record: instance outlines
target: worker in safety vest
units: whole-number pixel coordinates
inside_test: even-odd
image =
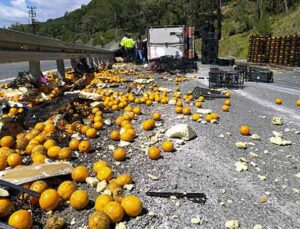
[[[125,52],[126,54],[125,49],[125,41],[129,38],[127,37],[129,36],[125,35],[120,42],[119,46],[121,47],[122,56],[123,58],[126,56]]]
[[[135,49],[134,50],[135,46],[135,42],[131,37],[131,36],[130,34],[126,40],[125,40],[124,44],[126,52],[127,60],[128,61],[132,61],[134,59]]]

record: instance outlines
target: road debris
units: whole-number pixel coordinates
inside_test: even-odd
[[[272,120],[272,124],[275,125],[281,125],[279,126],[283,125],[283,119],[280,117],[273,117]]]
[[[237,220],[230,220],[225,223],[225,228],[228,229],[239,229],[240,227],[240,222]]]
[[[273,133],[274,137],[271,137],[270,140],[271,143],[281,146],[285,146],[293,144],[292,143],[291,141],[283,139],[283,134],[275,131],[273,131]]]
[[[239,149],[247,149],[248,148],[248,144],[245,142],[237,142],[236,144],[235,142],[235,147]]]
[[[165,136],[168,138],[179,138],[188,141],[197,137],[197,135],[193,128],[186,124],[179,124],[170,128],[166,131]]]
[[[248,170],[248,166],[247,163],[239,161],[235,163],[236,171],[240,172],[247,171]]]

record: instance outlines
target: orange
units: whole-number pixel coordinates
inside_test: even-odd
[[[209,123],[213,120],[213,116],[211,114],[207,114],[205,117],[205,120]]]
[[[241,134],[246,136],[250,134],[250,130],[249,126],[241,126],[240,128],[240,132]]]
[[[45,126],[45,124],[41,122],[37,123],[34,127],[34,129],[40,131],[40,132],[44,130]]]
[[[89,171],[87,167],[83,166],[78,166],[76,167],[72,170],[72,171],[71,175],[73,180],[77,182],[84,182],[89,175]]]
[[[118,176],[115,180],[115,181],[118,185],[122,186],[132,183],[132,177],[128,174],[122,174]]]
[[[58,155],[58,159],[63,160],[67,160],[71,159],[72,155],[72,150],[70,148],[66,147],[64,148],[63,148],[59,151]]]
[[[99,130],[103,128],[103,123],[100,121],[98,121],[94,123],[93,127],[97,130]]]
[[[229,106],[225,105],[222,106],[222,111],[224,112],[228,112],[229,110]]]
[[[299,106],[300,106],[300,100],[299,98],[296,102],[296,105]]]
[[[15,212],[9,217],[8,224],[8,225],[19,229],[31,229],[32,225],[32,216],[30,212],[26,210],[19,210]]]
[[[183,107],[183,102],[181,101],[177,101],[176,104],[177,107]]]
[[[80,128],[80,132],[83,134],[87,133],[86,132],[90,127],[86,125],[85,125]]]
[[[53,158],[57,158],[59,153],[60,152],[62,148],[58,146],[52,146],[48,149],[47,153],[48,157]]]
[[[194,114],[193,114],[191,118],[193,122],[194,121],[198,121],[201,117],[201,115],[196,113]]]
[[[126,214],[130,217],[135,217],[139,215],[142,211],[143,207],[142,206],[142,202],[139,198],[134,195],[129,195],[125,197],[124,197],[121,203],[122,206]]]
[[[124,215],[124,210],[120,203],[119,203],[115,201],[111,201],[113,202],[109,202],[104,208],[104,211],[110,219],[111,223],[115,223],[119,222],[123,219]]]
[[[277,105],[281,105],[283,102],[281,98],[277,98],[276,97],[275,102]]]
[[[13,168],[17,166],[22,164],[22,158],[19,154],[15,153],[10,153],[12,154],[8,155],[7,160],[8,165]]]
[[[9,136],[5,136],[1,138],[0,143],[2,147],[7,147],[9,148],[13,146],[14,145],[14,141],[13,137]]]
[[[211,113],[212,118],[217,120],[218,118],[219,120],[219,115],[216,113]]]
[[[0,218],[2,218],[6,217],[11,214],[14,210],[14,207],[12,203],[9,199],[0,199]]]
[[[75,190],[77,191],[73,192],[70,198],[70,203],[73,208],[77,210],[80,210],[86,208],[89,202],[89,197],[88,193],[84,190]]]
[[[114,141],[119,141],[120,139],[120,135],[119,131],[115,130],[114,129],[111,133],[111,139]]]
[[[35,181],[35,182],[31,184],[30,189],[31,190],[41,194],[43,192],[48,188],[48,184],[44,181],[40,180],[39,181]],[[33,206],[36,206],[38,202],[39,198],[38,197],[30,196],[30,201]]]
[[[44,143],[44,147],[48,150],[51,146],[55,146],[56,144],[56,142],[54,140],[50,139],[48,140]]]
[[[156,160],[160,158],[161,156],[159,148],[155,147],[150,147],[148,150],[148,157],[153,160]]]
[[[0,171],[4,170],[7,166],[7,158],[4,156],[0,156]]]
[[[83,153],[87,153],[88,152],[91,150],[91,145],[89,141],[83,140],[85,141],[81,141],[79,145],[79,152]]]
[[[225,97],[230,98],[231,95],[230,92],[226,92],[225,95]]]
[[[104,167],[108,167],[108,166],[107,162],[103,161],[104,160],[101,160],[97,161],[97,162],[93,164],[93,170],[96,174],[97,173],[99,169]]]
[[[164,141],[162,144],[162,148],[164,152],[170,152],[174,150],[174,147],[173,142],[168,140],[169,141]]]
[[[149,131],[147,130],[152,130],[153,129],[155,125],[155,121],[152,119],[148,119],[146,120],[142,123],[142,127],[143,129]]]
[[[42,164],[44,163],[46,158],[47,158],[46,156],[40,153],[34,153],[36,154],[32,155],[32,159],[31,157],[33,163],[36,164]]]
[[[182,107],[178,107],[178,105],[175,109],[175,112],[179,114],[183,112],[183,108]]]
[[[91,229],[110,229],[110,220],[109,218],[104,212],[100,211],[95,211],[89,216],[88,223],[88,228]]]
[[[121,161],[125,160],[126,156],[126,153],[124,149],[123,148],[120,148],[116,149],[113,153],[113,158],[117,161]]]
[[[94,114],[99,111],[101,110],[97,107],[94,107],[92,110],[93,115]]]
[[[103,180],[104,180],[108,181],[112,179],[113,172],[112,171],[109,167],[101,167],[103,168],[99,168],[99,170],[97,172],[97,178],[102,181]]]
[[[87,133],[85,133],[88,138],[95,138],[97,134],[97,132],[95,128],[90,128],[85,132]]]
[[[134,136],[130,131],[126,130],[120,135],[120,139],[123,141],[131,142],[134,138]]]
[[[138,107],[134,107],[132,111],[137,115],[140,115],[142,113],[140,108]]]
[[[73,138],[69,143],[69,148],[74,151],[78,150],[79,148],[80,140],[79,140],[75,138]]]
[[[201,108],[202,107],[202,103],[200,101],[196,101],[198,102],[194,102],[196,103],[194,104],[197,108]]]
[[[43,154],[46,154],[47,150],[46,149],[43,145],[34,145],[32,148],[31,153],[34,154],[35,152],[39,152]]]
[[[101,194],[103,195],[99,195],[96,199],[95,204],[95,210],[98,211],[103,211],[105,206],[110,202],[114,201],[113,200],[113,198],[109,195],[105,194]]]
[[[201,102],[203,102],[205,100],[204,96],[201,96],[197,99]]]
[[[52,124],[46,124],[46,125],[44,129],[45,132],[48,133],[53,133],[55,130],[56,129],[54,125]]]
[[[161,114],[157,112],[153,113],[152,116],[153,120],[157,121],[161,120]]]
[[[190,115],[191,113],[191,109],[188,107],[184,107],[182,113],[185,115]]]
[[[62,182],[59,186],[57,191],[59,196],[64,200],[69,200],[73,192],[75,192],[76,188],[76,185],[71,181],[66,181]]]
[[[231,104],[231,103],[230,99],[226,99],[224,102],[224,105],[230,106]]]
[[[46,211],[51,211],[57,208],[60,202],[59,196],[56,190],[52,189],[48,189],[43,192],[42,193],[39,199],[39,203],[41,208]]]

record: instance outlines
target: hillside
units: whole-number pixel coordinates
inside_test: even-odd
[[[60,18],[37,24],[37,34],[71,42],[82,43],[97,46],[102,46],[113,41],[118,41],[124,33],[140,34],[145,34],[147,26],[173,25],[184,24],[194,25],[199,34],[200,29],[208,19],[204,13],[214,12],[214,8],[208,4],[206,0],[190,0],[188,5],[185,0],[170,1],[172,0],[147,0],[143,1],[131,0],[92,0],[88,5],[83,6],[79,9],[72,12],[66,12],[65,16]],[[251,33],[282,35],[294,34],[300,32],[300,0],[263,0],[259,1],[241,0],[223,0],[223,18],[222,39],[220,43],[220,55],[241,58],[246,58],[248,50],[248,40]],[[26,32],[30,32],[30,27],[27,25],[14,25],[10,28]],[[287,1],[288,12],[285,11],[284,2]],[[201,42],[197,40],[196,44],[198,44],[197,51]]]

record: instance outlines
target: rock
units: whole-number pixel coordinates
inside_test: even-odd
[[[76,223],[76,219],[75,218],[71,218],[73,219],[71,220],[70,225],[75,225]]]
[[[131,142],[122,141],[122,139],[118,145],[120,147],[125,147],[131,144],[129,143]]]
[[[86,183],[87,183],[92,187],[96,187],[99,182],[99,180],[97,178],[93,177],[87,177],[86,179]]]
[[[251,139],[254,140],[261,140],[261,137],[259,135],[255,134],[253,134],[252,136],[251,134]]]
[[[132,184],[126,184],[125,186],[124,184],[124,189],[129,190],[127,191],[132,191],[134,187],[134,185]]]
[[[275,125],[283,125],[283,119],[280,117],[273,117],[272,120],[272,124]]]
[[[112,125],[112,121],[110,119],[106,119],[104,122],[105,124],[109,126]]]
[[[97,184],[96,192],[98,193],[101,192],[105,190],[107,186],[107,182],[105,180],[100,182]]]
[[[210,109],[206,109],[201,108],[197,109],[196,113],[200,113],[200,114],[204,115],[212,113],[212,110]]]
[[[148,177],[149,177],[153,180],[158,180],[159,178],[153,175],[149,174],[148,173]]]
[[[178,138],[186,140],[190,140],[196,137],[197,137],[197,135],[193,128],[186,124],[179,124],[172,127],[166,131],[165,136],[168,138]]]
[[[202,221],[198,215],[197,217],[195,217],[191,218],[191,224],[202,224]]]
[[[271,137],[270,140],[271,143],[281,146],[291,145],[292,143],[292,141],[287,140],[283,139],[283,135],[281,133],[274,131],[273,130],[274,137]]]
[[[126,225],[125,222],[120,222],[119,224],[118,222],[115,226],[115,229],[126,229]]]
[[[248,169],[247,163],[239,161],[235,163],[236,171],[240,172],[245,171],[249,170]]]
[[[249,156],[254,157],[252,158],[256,158],[260,156],[259,155],[253,152],[249,152]]]
[[[240,228],[240,224],[238,220],[230,220],[225,223],[225,228],[228,229],[239,229]]]
[[[176,100],[172,99],[170,100],[169,100],[168,104],[173,105],[177,104],[176,103]]]
[[[0,188],[0,197],[8,197],[9,196],[9,192],[6,190],[2,188]]]
[[[263,203],[267,202],[267,198],[265,197],[259,197],[259,201],[258,199],[259,203]]]
[[[241,149],[247,149],[247,147],[248,147],[246,142],[239,142],[235,143],[236,148]]]
[[[256,224],[253,228],[254,229],[262,229],[262,226],[260,224]]]
[[[149,211],[148,214],[150,216],[155,216],[155,213],[153,211]]]
[[[268,178],[266,176],[258,175],[258,178],[262,181],[264,181]]]

